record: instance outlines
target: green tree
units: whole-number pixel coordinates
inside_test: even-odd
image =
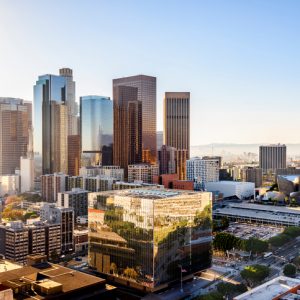
[[[291,227],[286,227],[284,231],[283,230],[283,234],[285,234],[293,238],[300,236],[300,227],[296,226],[289,226]]]
[[[243,284],[235,284],[237,285],[227,282],[222,282],[217,285],[217,291],[220,293],[224,296],[228,296],[232,297],[238,295],[247,291],[247,287]]]
[[[241,272],[240,274],[241,276],[247,283],[250,287],[253,287],[255,284],[260,283],[268,276],[270,272],[270,268],[263,265],[260,265],[256,264],[254,265],[246,266]]]
[[[289,235],[285,234],[280,234],[278,235],[273,237],[268,240],[270,241],[268,241],[272,246],[279,247],[285,244],[292,239],[291,238]]]
[[[268,249],[268,242],[260,240],[256,238],[251,238],[245,241],[245,250],[249,252],[252,251],[252,253],[260,253],[260,254],[267,251]]]
[[[218,292],[212,292],[205,295],[202,295],[196,298],[195,300],[222,300],[224,299],[222,294]]]
[[[232,250],[230,249],[236,248],[240,249],[242,247],[242,243],[241,239],[238,238],[231,234],[224,232],[217,232],[215,236],[213,242],[214,249],[222,251]]]
[[[300,266],[300,256],[297,256],[293,261],[293,262],[296,266],[298,269]]]
[[[289,277],[293,277],[297,274],[296,273],[297,270],[295,265],[290,263],[291,264],[286,264],[284,267],[283,271],[284,275]]]

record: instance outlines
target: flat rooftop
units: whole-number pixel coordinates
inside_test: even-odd
[[[295,287],[300,284],[300,280],[283,276],[279,276],[253,289],[234,298],[234,300],[270,300],[277,296],[278,296],[286,292],[292,288]]]
[[[19,269],[23,267],[18,264],[14,263],[7,260],[0,260],[0,273],[9,271]]]
[[[242,219],[243,218],[248,219],[269,221],[271,223],[275,223],[290,224],[300,226],[300,211],[293,208],[277,207],[266,205],[247,204],[241,203],[229,203],[226,207],[222,208],[218,208],[213,211],[213,215],[218,216],[225,216]]]

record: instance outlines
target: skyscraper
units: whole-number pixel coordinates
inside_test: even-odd
[[[20,168],[20,156],[26,156],[29,140],[29,132],[32,123],[31,116],[31,104],[21,99],[13,98],[0,98],[0,175],[15,174],[15,170]]]
[[[166,92],[164,100],[164,145],[173,147],[177,149],[177,172],[179,176],[179,179],[184,180],[186,177],[186,159],[189,159],[190,151],[190,92]]]
[[[66,84],[66,102],[68,114],[68,135],[76,135],[79,133],[78,122],[78,104],[76,103],[75,88],[75,83],[73,80],[73,73],[72,69],[68,68],[63,68],[59,70],[59,75],[65,78]]]
[[[114,165],[117,165],[124,169],[124,174],[126,180],[127,176],[128,165],[142,162],[142,102],[137,100],[138,98],[138,88],[123,86],[115,86],[113,90],[114,108],[113,106],[114,120],[114,142],[113,153]]]
[[[80,139],[80,135],[69,135],[68,138],[68,175],[74,176],[78,176],[79,175],[79,171],[81,164],[81,157],[80,144],[81,146]]]
[[[41,75],[38,79],[34,88],[34,108],[33,113],[34,125],[34,141],[35,163],[35,176],[39,176],[42,174],[48,174],[56,172],[62,172],[67,173],[68,170],[67,165],[68,155],[67,148],[68,126],[68,108],[66,104],[66,95],[67,85],[66,78],[62,76],[50,75]]]
[[[162,145],[160,149],[158,151],[159,171],[160,174],[175,174],[176,172],[176,156],[177,158],[176,148],[164,145]]]
[[[113,103],[109,97],[95,96],[86,96],[80,97],[81,133],[82,161],[84,166],[99,165],[112,165],[113,161]]]
[[[141,101],[142,105],[142,158],[143,162],[148,163],[155,163],[156,161],[156,100],[156,77],[154,77],[143,75],[136,75],[138,76],[133,76],[116,79],[113,80],[113,87],[120,86],[129,86],[138,88],[138,93],[137,100]]]
[[[270,172],[275,173],[277,169],[281,169],[286,168],[287,155],[286,152],[286,145],[277,144],[273,145],[259,146],[259,166],[263,171],[265,173]]]

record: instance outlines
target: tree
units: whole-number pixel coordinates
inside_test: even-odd
[[[216,291],[210,293],[203,295],[202,295],[196,298],[196,300],[222,300],[224,299],[222,294],[218,292],[214,292]]]
[[[260,254],[267,251],[268,249],[268,242],[260,240],[256,238],[251,238],[245,241],[245,250],[249,252],[251,251],[254,253],[260,253]]]
[[[297,274],[296,273],[297,270],[295,265],[290,263],[291,264],[286,264],[284,267],[283,271],[284,275],[289,277],[293,277]]]
[[[298,269],[300,266],[300,256],[297,256],[293,261],[293,262],[296,266]]]
[[[283,230],[283,234],[285,234],[293,238],[300,236],[300,227],[296,226],[289,226],[291,227],[286,227],[284,231]]]
[[[270,241],[268,241],[272,246],[279,247],[283,245],[292,239],[291,238],[289,235],[285,234],[280,234],[278,235],[273,237],[268,240]]]
[[[5,205],[9,205],[18,204],[21,202],[21,198],[15,195],[10,195],[12,196],[8,196],[5,201]]]
[[[234,248],[241,248],[242,246],[242,241],[238,238],[231,234],[224,232],[217,232],[215,236],[213,242],[214,249],[224,251],[230,250]]]
[[[246,266],[241,272],[240,274],[241,276],[247,283],[250,287],[253,287],[255,284],[260,283],[268,276],[270,272],[270,268],[263,265],[260,265],[256,264],[254,265]]]
[[[229,296],[234,297],[232,296],[238,295],[247,291],[247,287],[243,284],[235,284],[237,285],[227,282],[222,282],[217,285],[217,291],[223,295],[221,296]]]

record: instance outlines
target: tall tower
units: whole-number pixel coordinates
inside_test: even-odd
[[[16,169],[20,168],[20,156],[26,156],[29,140],[29,131],[32,122],[31,117],[31,104],[21,99],[11,98],[0,98],[0,175],[14,174]]]
[[[149,76],[143,75],[137,75],[133,76],[115,79],[113,81],[113,87],[120,86],[129,86],[138,88],[138,93],[137,100],[142,102],[142,161],[146,163],[155,163],[156,161],[156,100],[156,77]]]
[[[67,83],[65,78],[66,77],[46,74],[39,77],[34,88],[34,100],[33,121],[35,166],[35,176],[39,176],[42,174],[48,174],[56,172],[62,172],[67,173],[68,169],[67,165],[68,157],[67,145],[68,129],[68,108],[66,104],[66,89]]]
[[[81,132],[82,162],[84,166],[97,165],[113,165],[112,155],[113,157],[113,102],[109,97],[95,96],[84,96],[80,98],[80,111],[81,121],[80,130]]]
[[[164,145],[173,147],[177,149],[177,172],[180,180],[186,179],[186,160],[189,159],[190,151],[190,92],[166,92],[164,100]]]
[[[78,104],[76,103],[75,88],[75,83],[73,80],[73,73],[72,69],[68,68],[63,68],[59,70],[59,75],[65,78],[66,84],[66,104],[68,112],[68,135],[77,135],[79,131],[78,124]]]
[[[113,153],[114,165],[118,165],[125,170],[125,178],[127,178],[128,165],[142,162],[142,103],[138,100],[138,88],[125,86],[114,86],[113,91],[113,98],[114,104],[113,108],[114,120],[114,142]]]

